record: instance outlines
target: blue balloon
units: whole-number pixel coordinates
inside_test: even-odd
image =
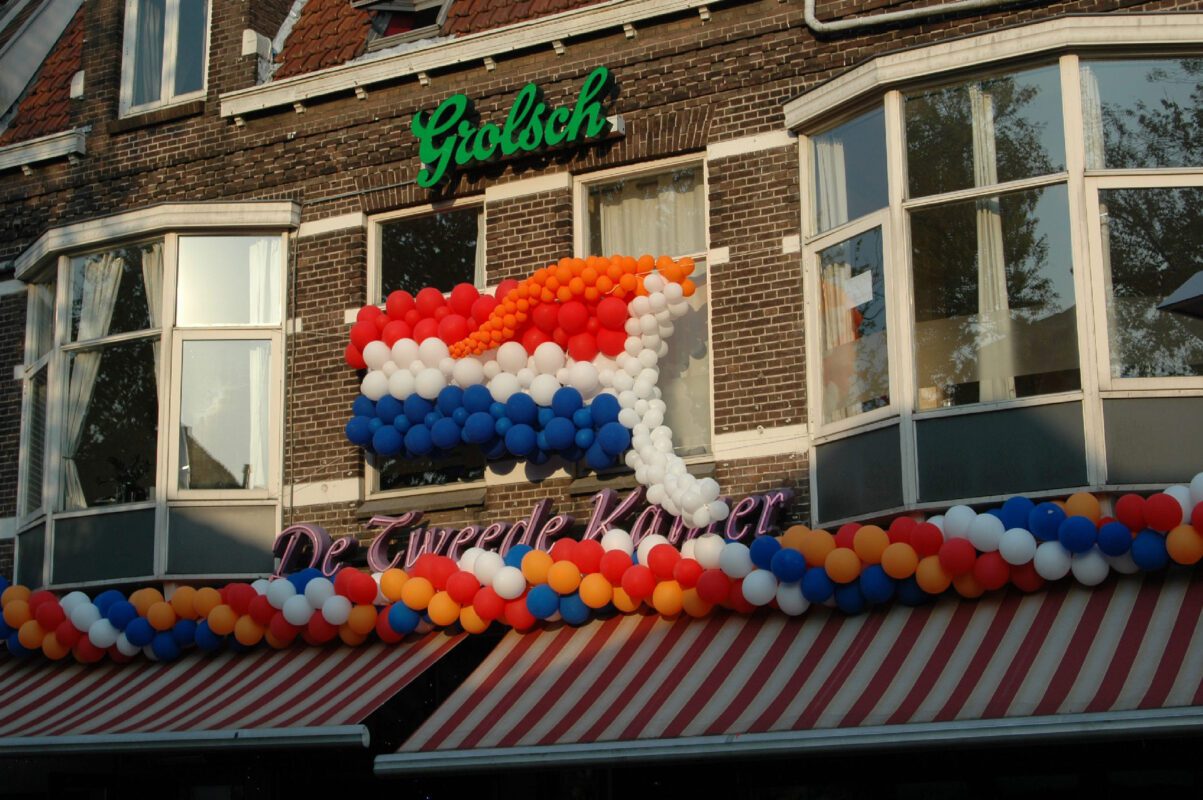
[[[867,602],[874,604],[885,603],[893,597],[895,590],[895,584],[894,579],[890,578],[879,564],[873,564],[864,569],[859,578],[860,588]]]
[[[486,412],[477,411],[472,413],[464,424],[463,437],[468,443],[480,445],[487,443],[494,435],[494,419]]]
[[[159,660],[164,661],[170,661],[174,660],[180,656],[180,646],[176,641],[171,632],[162,632],[156,634],[151,644],[152,651]]]
[[[391,457],[400,453],[404,444],[404,437],[394,426],[388,425],[381,428],[374,433],[372,439],[372,449],[379,455],[385,457]]]
[[[436,402],[438,409],[445,415],[450,416],[457,409],[462,407],[464,399],[464,392],[459,386],[449,385],[440,390]]]
[[[371,426],[371,418],[364,416],[354,416],[346,424],[344,431],[347,439],[353,444],[361,447],[366,445],[371,441],[373,432]]]
[[[123,599],[112,604],[105,615],[113,626],[120,630],[124,630],[138,615],[136,607],[127,600]]]
[[[614,458],[601,447],[600,443],[596,442],[587,449],[585,456],[585,461],[588,467],[595,470],[604,470],[614,465]]]
[[[556,416],[550,407],[540,406],[537,413],[537,424],[540,429],[545,428]]]
[[[577,592],[559,598],[559,610],[562,617],[567,624],[577,626],[584,624],[590,620],[590,610],[580,598]]]
[[[908,606],[919,606],[929,601],[933,597],[922,590],[914,576],[896,582],[896,592],[899,602]]]
[[[1131,555],[1133,560],[1143,571],[1156,571],[1165,568],[1169,561],[1165,540],[1159,533],[1151,530],[1145,530],[1138,534],[1132,542],[1131,547]]]
[[[1001,508],[1001,518],[1006,529],[1017,528],[1027,529],[1031,513],[1036,506],[1028,497],[1016,496],[1006,500]]]
[[[453,411],[450,418],[453,420],[462,428],[466,421],[470,415],[470,412],[465,408],[461,406]]]
[[[505,435],[513,425],[513,422],[507,417],[503,417],[496,419],[494,423],[494,430],[497,435],[504,437]]]
[[[859,580],[846,584],[837,586],[834,593],[837,606],[848,615],[860,614],[866,607],[866,599],[859,585]]]
[[[506,402],[506,416],[514,423],[532,426],[536,423],[538,414],[537,405],[531,396],[522,392],[514,392]]]
[[[599,428],[607,424],[616,422],[621,408],[617,397],[612,394],[605,393],[597,395],[589,407],[593,425]]]
[[[431,428],[444,416],[436,410],[426,414],[423,420],[423,423],[426,427]]]
[[[373,417],[368,420],[368,427],[370,432],[374,433],[385,424],[377,417]]]
[[[427,414],[431,412],[433,408],[432,404],[428,401],[415,393],[408,396],[404,401],[403,406],[406,417],[415,425],[423,423]]]
[[[362,416],[371,417],[376,415],[376,404],[367,397],[361,394],[354,401],[352,407],[352,416]]]
[[[286,578],[292,584],[299,594],[304,592],[308,582],[316,578],[324,577],[322,572],[318,569],[314,567],[308,567],[290,575]]]
[[[437,448],[445,450],[453,448],[461,443],[461,430],[454,420],[449,418],[443,418],[436,422],[431,431],[432,441]]]
[[[1001,521],[1004,521],[1004,527],[1005,523],[1001,507],[989,508],[985,513],[989,514],[996,517]]]
[[[433,449],[433,441],[431,437],[430,430],[424,425],[416,424],[405,434],[404,441],[405,445],[408,451],[417,455],[425,455],[430,453]]]
[[[780,548],[772,554],[769,567],[779,581],[786,583],[793,583],[801,580],[806,568],[805,558],[799,551],[788,548]],[[757,557],[753,555],[753,562]]]
[[[583,407],[583,400],[579,391],[572,387],[562,387],[556,391],[553,396],[551,409],[557,417],[573,418],[575,413]]]
[[[573,445],[565,450],[561,454],[562,458],[571,463],[579,462],[584,456],[584,451],[574,443]]]
[[[536,438],[533,428],[526,424],[514,424],[505,433],[506,449],[516,456],[521,457],[527,456],[535,450]]]
[[[0,593],[1,593],[12,585],[10,581],[6,576],[0,575]]]
[[[506,458],[509,454],[507,450],[504,438],[498,437],[483,448],[487,459],[493,461]]]
[[[1120,556],[1128,552],[1132,546],[1133,538],[1130,530],[1123,522],[1114,521],[1106,524],[1097,532],[1097,543],[1100,551],[1107,555],[1114,556]]]
[[[492,402],[492,397],[488,389],[483,385],[475,384],[468,387],[464,390],[462,401],[463,407],[471,413],[482,412],[489,412]]]
[[[1095,525],[1090,519],[1080,516],[1072,516],[1063,520],[1058,529],[1058,538],[1063,547],[1073,553],[1083,553],[1090,550],[1094,545],[1097,538],[1097,533]]]
[[[390,606],[387,613],[387,621],[390,628],[399,635],[405,635],[413,632],[421,621],[421,616],[403,603],[398,602]]]
[[[6,639],[16,630],[10,626],[0,616],[0,640]],[[0,589],[0,593],[4,590]],[[3,588],[8,588],[7,586]]]
[[[198,648],[203,651],[208,652],[214,652],[222,646],[225,636],[219,636],[212,632],[206,619],[198,623],[195,635],[195,641]]]
[[[377,403],[376,410],[376,416],[380,419],[387,425],[393,424],[397,416],[404,413],[404,407],[401,401],[398,400],[390,395],[386,395]]]
[[[413,425],[409,418],[403,414],[398,416],[394,419],[393,426],[398,431],[403,434],[407,433]]]
[[[590,448],[594,442],[595,434],[591,428],[581,428],[576,431],[574,438],[575,445],[583,450]]]
[[[810,603],[823,603],[833,596],[835,585],[822,567],[816,567],[807,570],[802,577],[801,586],[803,595]]]
[[[536,445],[537,451],[545,453],[554,449],[551,446],[543,431],[539,431],[536,435]]]
[[[1060,525],[1066,518],[1064,511],[1058,506],[1051,502],[1042,502],[1033,509],[1029,516],[1028,529],[1038,539],[1044,541],[1057,540]]]
[[[194,620],[182,619],[177,621],[171,630],[171,633],[180,647],[186,647],[194,644],[197,624]]]
[[[150,644],[155,634],[155,631],[146,618],[138,617],[130,622],[125,628],[124,633],[128,641],[132,644],[139,647],[143,647]]]
[[[496,421],[507,417],[505,404],[500,402],[492,402],[489,409],[489,413],[493,416]]]
[[[584,429],[593,430],[593,425],[592,416],[588,408],[581,408],[572,414],[572,420],[575,426],[579,429]]]
[[[547,619],[559,610],[560,597],[549,585],[541,584],[531,589],[526,597],[526,605],[529,612],[538,619]]]
[[[104,591],[93,600],[93,604],[96,605],[102,616],[106,615],[111,606],[116,603],[126,599],[124,595],[119,591],[114,589]]]
[[[503,561],[505,565],[521,569],[522,560],[526,554],[533,551],[534,548],[525,544],[518,544],[511,547],[503,557]]]
[[[754,539],[749,549],[751,559],[754,565],[760,569],[770,570],[773,556],[782,549],[780,543],[771,536],[759,536]]]
[[[631,446],[631,433],[626,427],[615,421],[610,421],[603,425],[597,434],[597,440],[601,447],[611,456],[617,456],[622,454]]]
[[[537,446],[537,449],[529,456],[527,458],[529,462],[538,465],[546,463],[550,458],[550,456],[546,449]]]
[[[555,417],[547,423],[544,429],[544,433],[550,449],[562,451],[573,446],[576,429],[570,420],[562,417]]]
[[[16,657],[25,657],[33,652],[21,644],[19,640],[19,635],[16,631],[7,636],[6,645],[10,654]]]

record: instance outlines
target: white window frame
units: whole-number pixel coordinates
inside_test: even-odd
[[[160,108],[182,104],[205,96],[207,89],[207,71],[210,46],[212,11],[212,0],[205,0],[205,18],[202,48],[202,64],[201,87],[196,90],[178,95],[174,93],[180,0],[165,0],[163,56],[159,99],[136,105],[133,103],[134,69],[138,24],[138,0],[125,0],[121,77],[119,99],[119,117],[129,116]]]

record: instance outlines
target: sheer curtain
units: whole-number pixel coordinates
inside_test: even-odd
[[[161,326],[162,304],[162,244],[157,242],[141,250],[142,272],[150,328],[157,329]],[[160,356],[161,341],[159,337],[152,341],[155,381],[161,397],[162,379],[160,373],[161,354]]]
[[[830,134],[814,139],[815,152],[817,216],[818,230],[824,231],[847,222],[848,214],[846,171],[843,142]]]
[[[821,264],[820,271],[822,340],[824,372],[824,421],[831,422],[841,420],[848,416],[847,404],[850,384],[855,367],[855,363],[849,363],[854,355],[850,348],[843,347],[854,342],[857,336],[852,313],[856,306],[848,297],[845,287],[853,275],[851,265],[842,260],[838,262]]]
[[[280,317],[279,303],[281,275],[280,242],[275,238],[264,238],[256,241],[249,249],[249,290],[247,323],[254,325],[271,325],[278,324]]]
[[[87,508],[87,502],[74,458],[82,442],[85,421],[103,356],[103,350],[89,350],[75,353],[69,382],[66,415],[66,436],[64,444],[64,469],[67,509]],[[82,295],[77,340],[84,341],[104,336],[108,331],[117,299],[120,282],[125,263],[122,257],[114,253],[105,254],[85,260],[82,267]]]
[[[165,0],[139,0],[137,4],[137,28],[136,33],[133,83],[133,105],[139,105],[160,100],[162,93],[161,85],[163,64]]]
[[[243,477],[243,489],[261,489],[267,486],[267,468],[269,425],[267,417],[270,374],[270,344],[251,342],[248,352],[249,420],[249,431],[247,475]],[[275,324],[279,322],[280,274],[280,244],[278,239],[260,239],[250,249],[250,308],[249,321],[253,324]]]

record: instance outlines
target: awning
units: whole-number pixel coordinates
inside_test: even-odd
[[[665,621],[655,616],[622,616],[580,627],[510,635],[396,753],[376,758],[377,773],[492,767],[520,762],[525,766],[783,753],[793,751],[1001,739],[1014,736],[1120,735],[1203,727],[1203,581],[1184,571],[1170,575],[1121,577],[1096,588],[1062,585],[1034,594],[1002,593],[971,602],[950,597],[920,609],[898,606],[853,617],[820,607],[795,620],[768,611],[751,617],[720,613],[706,619]]]
[[[376,709],[451,650],[464,638],[436,632],[394,645],[297,647],[281,651],[262,649],[247,653],[192,654],[171,663],[142,662],[86,665],[0,658],[0,755],[41,754],[65,750],[97,752],[133,748],[140,750],[208,747],[212,748],[334,745],[367,747],[369,730],[362,723]]]

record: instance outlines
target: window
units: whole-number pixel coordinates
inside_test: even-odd
[[[209,0],[126,0],[120,110],[122,115],[202,97],[205,85],[208,41]]]
[[[659,362],[660,385],[667,408],[664,423],[672,428],[677,455],[685,457],[709,453],[711,437],[711,392],[708,294],[705,257],[707,252],[707,204],[705,167],[694,159],[637,170],[626,169],[590,177],[579,182],[578,206],[586,210],[579,216],[578,249],[579,255],[668,255],[676,258],[691,256],[697,266],[691,277],[699,288],[690,299],[692,312],[677,320],[667,356]]]
[[[278,520],[284,240],[277,234],[220,236],[174,235],[58,258],[56,273],[30,286],[22,444],[18,572],[35,583],[64,584],[182,574],[239,574],[271,571],[270,541]],[[199,561],[191,556],[201,549],[212,553]],[[195,519],[212,512],[215,516],[199,526]]]

